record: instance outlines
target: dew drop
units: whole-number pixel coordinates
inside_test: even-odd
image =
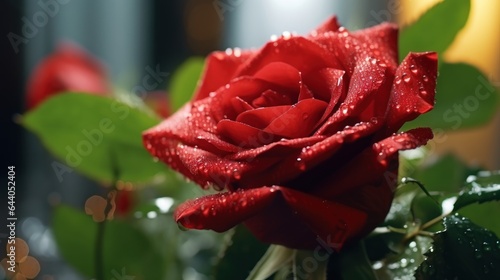
[[[386,155],[385,152],[382,151],[378,153],[377,159],[380,161],[382,161],[386,159]]]
[[[396,76],[395,81],[396,84],[400,84],[401,82],[401,78],[398,76]]]
[[[422,86],[420,89],[420,93],[422,96],[426,96],[428,93]]]
[[[287,40],[291,38],[292,36],[290,32],[286,31],[282,33],[282,35],[283,39]]]
[[[403,258],[400,260],[401,266],[402,268],[403,266],[403,268],[407,266],[408,264],[408,263],[407,259]]]
[[[342,109],[342,114],[347,115],[349,112],[349,108],[347,106],[343,106],[345,107]]]
[[[405,76],[407,77],[404,77],[404,82],[408,83],[409,81],[410,83],[411,78],[409,76]]]
[[[428,82],[429,80],[427,76],[425,75],[423,75],[422,78],[424,82]]]
[[[476,249],[475,248],[475,253],[474,255],[476,259],[481,259],[483,256],[480,250]]]
[[[248,203],[246,199],[242,199],[244,200],[241,200],[241,205],[242,207],[246,207]]]
[[[483,250],[486,251],[491,251],[492,249],[490,245],[486,242],[484,242],[483,245]]]
[[[240,57],[241,55],[241,49],[239,48],[234,48],[233,53],[235,57]]]
[[[306,166],[302,159],[302,157],[301,159],[300,157],[296,159],[297,165],[300,170],[303,171],[306,169]]]
[[[410,69],[412,73],[417,74],[418,72],[418,70],[415,65],[411,64],[413,65],[410,65]]]
[[[233,174],[232,174],[234,179],[238,180],[241,179],[241,175],[237,169],[235,169],[233,170]]]
[[[202,212],[204,216],[208,216],[210,214],[210,210],[211,209],[207,208],[202,211]]]

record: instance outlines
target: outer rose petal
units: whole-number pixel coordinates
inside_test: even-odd
[[[379,63],[385,63],[389,69],[395,69],[398,65],[398,25],[391,23],[384,23],[371,27],[353,32],[353,36],[368,44],[369,44],[369,55],[379,60]]]
[[[338,21],[337,17],[333,16],[334,17],[331,17],[324,22],[317,28],[310,33],[310,36],[314,37],[315,36],[322,33],[334,31],[337,31],[341,26]]]
[[[195,229],[211,229],[220,232],[226,231],[269,206],[276,195],[276,188],[262,187],[264,188],[253,189],[245,191],[241,190],[229,193],[227,192],[206,196],[185,202],[176,209],[174,215],[176,221],[185,227]]]
[[[262,241],[286,245],[295,248],[314,248],[318,238],[329,242],[336,249],[340,249],[346,240],[361,233],[366,220],[366,214],[354,208],[316,197],[294,190],[282,187],[262,187],[254,189],[244,190],[228,193],[221,193],[204,197],[184,203],[176,211],[174,215],[177,222],[188,228],[205,229],[211,229],[217,231],[224,231],[242,222],[247,221],[246,225]],[[274,217],[273,213],[286,213],[277,220],[262,219],[262,216]],[[275,202],[279,193],[285,204]],[[284,240],[281,232],[289,232],[289,237]],[[275,209],[277,205],[283,205],[283,209]],[[279,231],[273,230],[279,224]],[[282,223],[287,219],[289,223]]]
[[[210,92],[217,90],[220,87],[228,83],[234,76],[236,69],[244,62],[253,55],[253,51],[241,51],[238,49],[233,50],[229,49],[226,51],[217,51],[212,53],[207,57],[204,71],[200,80],[201,83],[195,94],[193,99],[194,101],[208,97]]]
[[[434,104],[435,89],[437,74],[437,53],[410,53],[403,61],[397,70],[396,75],[389,102],[388,108],[386,113],[388,132],[396,132],[404,123],[414,119],[420,115],[429,111],[433,108]]]
[[[360,187],[375,182],[380,178],[387,177],[385,172],[390,169],[390,163],[397,159],[398,152],[401,150],[413,149],[427,143],[433,136],[432,131],[428,128],[419,128],[389,137],[378,142],[369,147],[353,159],[334,172],[332,175],[324,177],[321,181],[317,183],[311,193],[323,197],[331,198],[339,196],[355,190]],[[332,187],[332,182],[335,182],[335,187]],[[364,174],[359,174],[361,169]]]
[[[341,65],[333,54],[317,43],[303,37],[293,37],[287,38],[281,37],[275,41],[268,43],[251,58],[241,65],[235,76],[240,76],[253,75],[270,63],[277,62],[284,62],[296,68],[301,72],[309,72],[323,68],[332,68],[341,69]]]

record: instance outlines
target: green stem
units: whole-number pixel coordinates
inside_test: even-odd
[[[108,216],[112,208],[111,200],[114,198],[110,191],[107,195],[107,203],[104,212],[104,221],[98,222],[97,229],[97,233],[95,247],[95,270],[96,280],[103,280],[105,275],[104,270],[104,263],[103,248],[106,223]]]

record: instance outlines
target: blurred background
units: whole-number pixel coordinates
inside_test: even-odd
[[[304,34],[335,13],[348,29],[355,30],[386,21],[408,24],[434,3],[439,1],[386,0],[366,0],[344,1],[318,0],[197,0],[148,1],[116,0],[101,1],[53,0],[31,1],[5,0],[1,15],[1,44],[3,97],[2,108],[2,166],[16,165],[18,221],[17,235],[26,241],[31,255],[41,264],[38,279],[83,279],[60,258],[50,230],[52,205],[62,202],[81,208],[90,195],[102,192],[97,185],[74,172],[65,176],[65,180],[59,181],[51,166],[53,159],[35,137],[13,122],[16,115],[25,112],[25,85],[30,72],[43,57],[53,52],[59,42],[67,40],[78,44],[100,59],[106,66],[112,83],[129,91],[139,84],[149,68],[171,73],[189,56],[204,56],[212,51],[230,47],[257,48],[267,41],[271,35],[280,34],[286,30]],[[471,16],[467,25],[444,56],[448,61],[467,62],[482,70],[495,86],[500,86],[500,2],[474,0],[472,4]],[[492,169],[500,169],[500,114],[494,120],[479,128],[447,132],[448,140],[437,145],[436,152],[443,154],[452,151],[466,162]],[[205,279],[203,275],[192,272],[184,274],[186,279]],[[168,77],[154,89],[163,90],[168,88]],[[3,227],[0,231],[0,246],[4,247],[6,234]],[[6,211],[1,210],[0,217],[5,220]],[[6,197],[2,193],[2,206]]]

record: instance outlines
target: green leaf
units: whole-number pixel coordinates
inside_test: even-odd
[[[413,215],[413,219],[423,224],[442,214],[442,207],[436,201],[433,197],[429,197],[424,193],[418,193],[412,201],[411,206],[411,210]]]
[[[411,184],[412,185],[407,184],[397,189],[390,209],[382,226],[390,226],[400,228],[406,225],[407,222],[412,220],[411,203],[414,198],[421,190],[417,185]]]
[[[124,273],[129,276],[144,279],[162,279],[164,274],[164,265],[162,257],[144,233],[131,225],[121,221],[113,220],[106,222],[103,243],[103,262],[104,279],[109,279],[116,278]],[[54,236],[60,252],[66,261],[83,274],[88,277],[95,277],[95,260],[96,240],[98,223],[94,222],[91,217],[75,209],[65,206],[59,206],[54,210],[53,223]]]
[[[454,211],[455,211],[473,203],[482,203],[491,201],[500,200],[500,170],[495,172],[482,172],[477,175],[479,176],[469,176],[466,186],[465,190],[461,192],[456,201],[454,205]]]
[[[427,253],[428,258],[419,268],[416,273],[416,279],[496,279],[500,273],[500,240],[490,231],[474,224],[466,218],[457,214],[445,218],[443,222],[446,230],[434,236],[434,248]]]
[[[277,245],[271,245],[263,256],[252,270],[246,280],[264,280],[271,276],[283,267],[292,262],[294,258],[296,251],[283,246]]]
[[[376,271],[377,276],[381,279],[400,279],[407,280],[414,279],[412,276],[419,266],[424,261],[424,257],[423,253],[427,251],[431,247],[432,241],[430,237],[418,236],[401,245],[401,252],[397,254],[391,254],[383,261],[375,265],[375,267],[381,266]]]
[[[485,124],[494,116],[497,111],[499,98],[497,90],[493,87],[483,73],[474,67],[463,63],[442,63],[439,68],[439,75],[437,83],[436,103],[434,109],[411,122],[407,123],[404,127],[405,130],[423,126],[430,127],[439,133],[449,130],[455,130],[478,126]],[[442,142],[446,140],[446,135],[439,135],[439,141]]]
[[[349,279],[370,280],[374,280],[378,279],[373,270],[371,263],[368,258],[364,242],[360,241],[353,245],[354,246],[344,248],[338,256],[333,257],[329,264],[328,272],[333,272],[334,275],[328,275],[329,278],[334,279]]]
[[[436,161],[431,164],[424,165],[417,168],[415,172],[412,176],[422,182],[430,192],[449,192],[447,193],[459,192],[463,183],[468,176],[477,172],[469,168],[462,161],[452,154],[448,154],[441,157]]]
[[[415,278],[419,280],[442,279],[455,279],[455,274],[452,267],[450,266],[450,262],[447,262],[445,256],[447,254],[444,243],[443,238],[437,237],[434,241],[432,247],[426,254],[426,259],[418,268],[415,272]]]
[[[326,274],[329,255],[327,251],[321,250],[319,245],[318,248],[314,250],[296,250],[292,263],[291,273],[286,277],[280,279],[284,279],[282,280],[290,279],[290,276],[293,276],[293,279],[310,280],[327,280],[327,274]]]
[[[134,108],[112,99],[88,94],[66,93],[53,97],[25,115],[22,119],[22,124],[40,138],[46,148],[70,167],[76,169],[94,179],[111,183],[113,179],[113,173],[111,155],[114,156],[120,176],[120,180],[136,182],[150,181],[155,175],[162,173],[166,170],[163,164],[154,162],[153,158],[144,148],[142,142],[142,132],[158,123],[158,119],[138,109]],[[54,170],[58,176],[64,177],[64,173]]]
[[[199,80],[204,67],[204,58],[198,57],[192,57],[183,62],[175,72],[172,77],[170,84],[169,90],[172,109],[172,112],[174,112],[184,105],[184,104],[190,100],[197,86],[198,80]]]
[[[470,5],[470,0],[446,0],[435,5],[420,17],[416,22],[405,28],[401,32],[399,41],[400,61],[411,51],[415,52],[426,51],[435,51],[442,54],[451,44],[460,30],[464,27],[469,17]]]
[[[269,245],[259,242],[246,227],[240,225],[234,229],[231,233],[227,235],[224,246],[218,256],[219,258],[215,267],[215,275],[214,279],[245,279],[254,266],[266,251]]]

